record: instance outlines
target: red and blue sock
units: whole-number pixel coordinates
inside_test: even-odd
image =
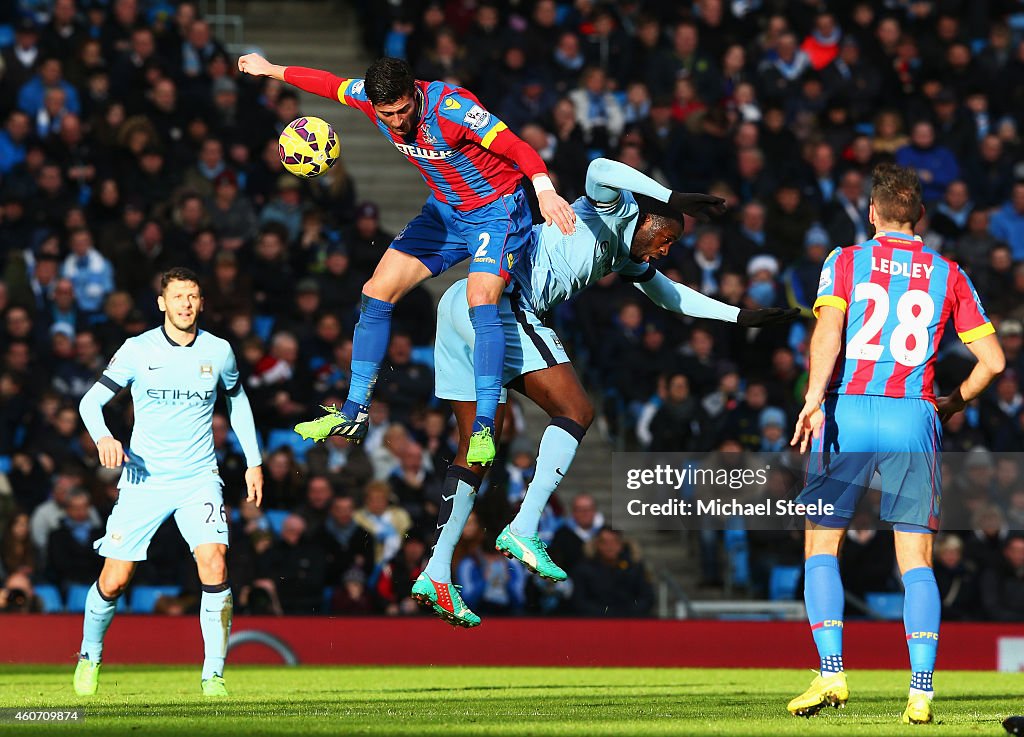
[[[941,602],[937,583],[932,568],[923,566],[906,571],[902,578],[905,590],[904,611],[904,622],[912,673],[911,690],[929,693],[933,691],[932,679],[936,660],[941,614]]]
[[[475,332],[474,360],[476,397],[476,416],[473,428],[474,432],[484,428],[489,428],[493,436],[495,417],[501,393],[505,351],[505,338],[497,305],[481,305],[469,308],[469,316]]]
[[[813,637],[820,657],[820,668],[822,677],[843,671],[842,646],[844,604],[844,594],[837,556],[823,554],[809,557],[805,562],[804,599]]]
[[[390,335],[393,304],[362,295],[360,318],[354,330],[352,351],[350,388],[348,396],[341,410],[347,419],[355,419],[367,413],[373,388],[376,382],[380,366],[386,353]]]

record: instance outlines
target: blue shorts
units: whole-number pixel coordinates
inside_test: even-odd
[[[397,234],[390,247],[418,258],[434,277],[467,258],[473,257],[468,271],[489,273],[501,276],[508,285],[512,268],[530,241],[533,223],[525,192],[520,186],[514,191],[485,206],[469,211],[460,211],[430,195],[419,214]]]
[[[94,546],[102,557],[128,561],[141,561],[147,558],[148,545],[159,527],[172,515],[191,552],[199,545],[207,543],[228,544],[228,525],[225,515],[221,480],[218,474],[189,480],[158,485],[149,480],[144,486],[121,482],[118,500],[107,522],[105,535],[95,542]]]
[[[852,518],[860,500],[868,489],[876,470],[881,478],[881,519],[886,522],[938,530],[941,499],[941,462],[942,429],[935,406],[927,400],[860,395],[834,395],[826,398],[822,408],[825,418],[821,436],[812,442],[804,489],[798,497],[797,503],[821,501],[835,506],[834,515],[807,518],[813,522],[829,527],[844,527]]]
[[[474,362],[475,333],[470,318],[466,294],[467,280],[462,279],[451,286],[439,300],[435,346],[435,393],[438,398],[453,401],[476,401]],[[512,294],[503,294],[498,306],[505,339],[505,361],[502,382],[504,386],[524,374],[570,362],[555,332],[542,324],[533,311],[520,304],[517,291]],[[502,389],[500,401],[506,402],[506,390]]]

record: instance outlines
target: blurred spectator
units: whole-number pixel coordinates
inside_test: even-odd
[[[995,621],[1011,622],[1024,620],[1024,537],[1013,536],[1006,539],[1002,547],[1001,560],[982,572],[980,579],[981,599],[983,611],[988,618]]]
[[[1002,205],[998,211],[991,216],[989,229],[993,236],[1008,244],[1012,251],[1013,259],[1017,261],[1024,260],[1024,181],[1018,181],[1013,186],[1010,199]]]
[[[935,540],[935,553],[934,570],[942,603],[942,616],[944,620],[959,621],[975,619],[979,616],[979,599],[978,576],[974,562],[964,557],[964,544],[958,536],[942,532]]]
[[[67,496],[65,514],[57,528],[50,533],[47,543],[48,559],[51,579],[62,584],[91,584],[96,580],[102,567],[102,560],[93,548],[93,543],[103,536],[103,531],[96,521],[96,511],[92,508],[88,495],[82,490],[73,490]]]
[[[0,567],[7,575],[16,574],[23,574],[31,579],[37,571],[38,565],[38,553],[30,534],[30,519],[28,514],[23,512],[17,512],[8,519],[0,539]]]
[[[627,617],[638,617],[649,616],[654,602],[654,592],[646,576],[646,572],[642,562],[635,561],[627,550],[621,533],[606,526],[599,531],[592,542],[593,552],[591,556],[584,558],[572,573],[574,585],[573,602],[575,612],[582,616]]]
[[[594,499],[590,494],[582,493],[575,496],[570,506],[570,516],[554,535],[551,542],[549,551],[552,558],[560,567],[569,572],[573,571],[583,558],[585,547],[605,525],[604,517],[598,510]]]
[[[390,504],[390,489],[387,484],[379,481],[372,481],[365,487],[364,494],[363,507],[356,512],[354,518],[358,524],[372,535],[375,543],[374,558],[378,563],[383,563],[391,560],[402,545],[402,540],[413,524],[409,514],[403,508]]]
[[[280,539],[258,559],[259,576],[273,580],[285,614],[315,614],[322,610],[323,603],[323,590],[326,583],[327,565],[323,549],[311,542],[306,535],[307,527],[303,518],[295,513],[286,517],[282,523]]]
[[[934,126],[929,121],[919,121],[912,126],[909,145],[903,146],[895,152],[895,159],[897,164],[915,169],[921,180],[924,201],[927,205],[937,202],[942,196],[950,182],[957,178],[960,168],[952,152],[947,148],[936,143]]]
[[[373,570],[375,562],[374,552],[374,542],[371,534],[355,520],[355,503],[352,497],[347,495],[332,497],[328,514],[320,533],[321,545],[326,552],[328,560],[328,578],[334,582],[355,568],[359,569],[368,577]]]
[[[429,402],[433,394],[433,380],[431,367],[412,361],[412,338],[406,333],[393,331],[386,356],[387,367],[381,371],[375,394],[387,402],[395,419],[403,422],[407,421],[412,411],[419,406]]]
[[[485,539],[486,535],[475,513],[471,513],[466,523],[457,553],[459,559],[455,569],[455,578],[462,587],[461,593],[467,605],[477,613],[492,615],[510,615],[518,613],[523,608],[526,571],[518,562],[509,560],[495,550],[493,544]]]
[[[393,557],[388,556],[377,579],[375,593],[383,613],[390,616],[419,614],[419,607],[411,597],[411,587],[425,567],[427,548],[421,536],[411,533],[402,540]]]

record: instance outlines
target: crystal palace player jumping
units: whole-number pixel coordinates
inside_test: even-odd
[[[796,501],[807,504],[821,499],[835,506],[835,514],[806,519],[804,596],[813,636],[820,656],[820,672],[806,692],[789,702],[789,712],[808,718],[827,706],[843,706],[849,695],[842,657],[844,595],[837,555],[851,517],[877,469],[882,479],[881,519],[894,525],[896,556],[905,590],[904,617],[912,674],[908,704],[902,718],[905,723],[931,723],[932,679],[937,650],[941,608],[939,592],[932,568],[933,533],[938,529],[941,485],[942,422],[984,391],[1005,366],[1002,350],[971,282],[958,266],[924,245],[913,229],[923,213],[920,182],[913,170],[883,164],[874,171],[869,218],[876,231],[873,239],[855,246],[835,249],[823,265],[814,312],[818,319],[810,345],[810,368],[804,407],[798,418],[792,444],[811,448],[807,485]],[[934,397],[936,351],[950,317],[959,337],[979,360],[966,380],[950,396]]]
[[[497,305],[513,267],[531,236],[532,218],[520,180],[524,173],[532,179],[543,217],[568,236],[574,232],[575,213],[555,191],[540,156],[483,107],[471,92],[443,82],[415,80],[408,65],[402,60],[382,57],[368,68],[365,79],[344,79],[320,70],[273,65],[256,53],[239,58],[239,70],[252,75],[271,77],[357,109],[369,117],[388,140],[417,167],[432,191],[420,214],[399,233],[363,289],[360,319],[353,337],[352,376],[348,399],[340,410],[329,406],[327,415],[295,426],[296,433],[318,441],[337,434],[359,442],[368,431],[367,406],[388,343],[393,304],[419,283],[472,256],[467,294],[475,333],[475,381],[477,406],[467,462],[486,465],[494,461],[494,420],[500,392],[505,346]]]

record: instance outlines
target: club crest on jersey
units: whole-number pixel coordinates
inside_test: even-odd
[[[364,80],[357,80],[352,86],[351,93],[357,95],[362,93],[364,89],[365,84]]]
[[[456,110],[461,109],[461,104],[454,99],[449,97],[444,100],[443,106],[445,110]]]
[[[432,160],[445,159],[454,154],[455,150],[433,150],[407,144],[395,142],[395,147],[404,154],[415,158],[428,159]]]
[[[490,113],[477,105],[473,105],[464,117],[464,122],[471,130],[479,130],[485,127],[490,122]]]
[[[421,134],[424,141],[428,144],[434,144],[438,141],[431,133],[428,125],[424,124],[421,128]]]
[[[207,379],[213,379],[213,367],[211,363],[204,363],[199,366],[200,374],[200,378]]]

